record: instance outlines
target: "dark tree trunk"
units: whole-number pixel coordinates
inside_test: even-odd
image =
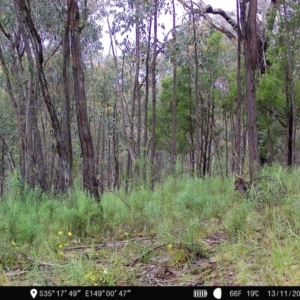
[[[136,64],[135,77],[135,94],[134,96],[136,100],[137,104],[137,130],[136,151],[136,157],[138,158],[140,157],[141,143],[141,102],[140,85],[139,83],[140,69],[140,22],[141,24],[140,17],[141,19],[140,13],[141,15],[140,9],[141,11],[140,5],[141,5],[139,0],[138,0],[136,6],[136,13],[137,17],[136,24],[136,52],[135,57]],[[136,169],[136,175],[139,176],[139,166],[137,166]]]
[[[189,66],[188,74],[189,80],[188,100],[189,106],[189,116],[190,114],[189,122],[189,126],[190,144],[191,142],[190,149],[190,176],[195,176],[195,151],[194,132],[194,128],[192,114],[193,116],[194,112],[192,104],[192,81],[191,66]]]
[[[154,0],[154,40],[153,47],[152,72],[152,127],[151,134],[152,132],[151,141],[151,150],[150,159],[151,177],[150,182],[151,180],[151,190],[153,190],[156,179],[155,157],[156,151],[156,70],[157,48],[157,31],[158,23],[157,25],[158,11],[158,0]]]
[[[234,166],[233,171],[240,175],[242,175],[243,171],[242,158],[242,138],[241,133],[242,129],[242,125],[241,121],[242,117],[242,98],[241,75],[241,34],[239,30],[238,32],[238,38],[237,61],[237,88],[238,86],[237,93],[237,108],[236,123],[236,127],[235,152],[233,158],[234,162]],[[237,14],[237,24],[240,24],[240,17],[239,0],[236,0]]]
[[[39,134],[37,126],[36,103],[37,99],[34,87],[34,83],[35,81],[33,71],[31,66],[34,65],[27,39],[24,34],[23,24],[20,24],[22,30],[18,31],[19,36],[15,36],[14,39],[18,40],[23,33],[24,50],[25,50],[29,64],[28,70],[29,72],[29,79],[27,85],[22,88],[18,85],[16,88],[19,100],[18,104],[15,97],[10,77],[15,76],[17,83],[24,79],[24,69],[22,63],[23,54],[21,54],[17,43],[14,43],[12,37],[8,38],[12,46],[11,56],[13,57],[12,61],[11,74],[5,62],[1,47],[0,50],[0,59],[3,71],[5,75],[7,89],[13,108],[17,125],[20,141],[20,145],[19,149],[20,153],[20,174],[22,179],[32,188],[38,184],[43,190],[47,190],[46,183],[46,176],[45,167],[42,149],[35,146],[35,134]],[[38,164],[38,170],[36,167]]]
[[[105,127],[106,117],[105,110],[104,108],[100,116],[99,133],[99,143],[102,145],[97,147],[99,150],[98,156],[100,159],[99,164],[98,162],[99,167],[99,171],[100,173],[98,179],[99,177],[99,182],[100,192],[101,196],[104,192],[105,188],[105,169],[104,171],[105,163]]]
[[[257,123],[256,104],[256,95],[255,91],[256,89],[255,78],[254,74],[257,66],[258,53],[257,42],[256,24],[257,10],[257,0],[253,0],[248,3],[248,9],[246,9],[246,0],[243,0],[241,7],[241,18],[242,30],[244,34],[244,49],[246,65],[246,106],[247,122],[248,138],[249,160],[249,169],[250,179],[252,180],[257,172],[259,167],[259,160],[258,137]]]
[[[25,180],[26,175],[25,174],[25,162],[26,158],[25,147],[26,140],[24,128],[22,125],[22,119],[19,110],[17,102],[13,92],[12,84],[10,78],[10,73],[5,61],[1,46],[0,44],[0,60],[2,69],[5,75],[7,92],[9,96],[13,109],[14,115],[17,125],[18,135],[19,133],[20,144],[19,148],[20,154],[20,172],[23,179]]]
[[[37,72],[44,100],[51,119],[51,123],[56,141],[61,175],[60,177],[64,179],[62,186],[63,186],[61,191],[64,191],[71,186],[70,185],[71,172],[69,163],[70,159],[69,157],[69,153],[66,149],[65,142],[62,134],[62,130],[57,115],[56,109],[49,94],[48,85],[44,72],[43,65],[43,49],[41,37],[40,37],[32,20],[30,8],[27,6],[26,1],[19,1],[15,0],[16,7],[18,11],[16,12],[21,16],[23,22],[30,37],[33,50],[35,55],[36,61]]]
[[[215,117],[215,100],[212,92],[211,110],[211,113],[208,115],[210,116],[209,121],[209,132],[208,151],[208,156],[207,169],[209,173],[210,177],[212,175],[212,171],[211,173],[212,167],[212,155],[215,155],[213,154],[212,153],[212,142],[214,138],[214,133]]]
[[[120,176],[119,157],[119,150],[118,136],[118,132],[116,128],[117,109],[117,106],[115,102],[114,107],[114,121],[115,119],[113,126],[113,145],[114,163],[114,189],[119,189],[120,187]]]
[[[26,94],[26,89],[27,88],[23,89],[19,86],[16,87],[16,92],[18,96],[16,98],[11,79],[13,76],[18,83],[23,79],[23,75],[24,69],[22,65],[22,58],[20,52],[19,42],[21,38],[21,32],[19,31],[14,33],[14,35],[8,34],[3,28],[2,23],[0,28],[2,33],[8,40],[11,46],[11,53],[12,63],[10,69],[7,67],[1,46],[0,49],[0,58],[2,69],[5,75],[6,81],[6,86],[7,90],[13,109],[17,126],[19,137],[20,172],[21,178],[31,186],[32,184],[31,180],[29,180],[29,172],[30,168],[29,165],[32,166],[32,159],[28,150],[27,144],[26,129],[26,121],[28,121],[28,118],[26,118],[26,112],[25,101],[26,99],[28,104],[28,98]]]
[[[98,190],[98,183],[96,173],[94,153],[92,138],[90,131],[89,121],[87,112],[86,99],[84,80],[84,75],[82,63],[82,58],[80,46],[80,34],[82,29],[80,26],[80,17],[79,8],[76,0],[70,0],[71,26],[71,48],[73,65],[74,87],[74,92],[76,103],[76,108],[78,127],[80,141],[83,159],[83,186],[95,199],[100,201],[100,198]]]
[[[237,146],[236,145],[237,141],[236,136],[233,136],[233,134],[231,138],[232,150],[231,166],[231,170],[233,173],[237,173],[235,171],[237,167],[236,154],[236,150]],[[234,116],[233,112],[230,112],[229,116],[230,118],[231,132],[236,132],[235,116]],[[225,119],[225,124],[226,124],[225,128],[226,144],[226,149],[228,149],[228,137],[227,126],[227,122]],[[226,116],[226,112],[224,115]],[[228,174],[227,172],[226,177]],[[228,159],[227,162],[228,164]],[[224,120],[225,118],[224,116]]]
[[[226,177],[228,177],[229,161],[229,157],[228,142],[228,130],[227,119],[226,112],[223,116],[225,131],[225,162],[226,166],[225,173]]]
[[[110,190],[114,189],[113,188],[112,173],[112,169],[113,163],[111,157],[112,157],[111,152],[111,144],[112,138],[111,140],[112,134],[111,125],[109,112],[107,112],[107,143],[108,147],[107,152],[108,152],[107,165],[107,188]],[[104,143],[105,145],[105,140]]]
[[[5,144],[4,140],[1,139],[1,157],[0,164],[1,162],[0,171],[0,195],[2,198],[4,194],[4,190],[5,172],[5,159],[6,151]]]
[[[65,25],[63,41],[63,67],[62,74],[63,80],[64,96],[62,116],[62,135],[65,142],[65,147],[66,147],[65,151],[68,152],[67,158],[69,158],[68,165],[70,176],[69,180],[71,186],[73,181],[72,176],[72,172],[73,156],[72,152],[71,131],[71,120],[70,113],[71,109],[70,104],[70,70],[70,41],[69,37],[70,33],[71,11],[70,0],[67,3],[68,7],[67,18]],[[60,182],[62,185],[59,189],[63,189],[63,183],[65,179],[60,172]]]
[[[48,190],[49,187],[47,183],[47,173],[45,161],[42,144],[41,139],[40,131],[38,129],[37,119],[37,115],[35,115],[34,121],[35,121],[34,128],[34,142],[35,156],[37,163],[38,167],[37,174],[37,180],[40,187],[44,190]],[[37,113],[37,107],[35,107],[35,114]]]
[[[294,73],[292,48],[290,36],[291,32],[288,20],[288,15],[285,2],[283,5],[284,16],[285,18],[284,22],[286,34],[285,37],[286,51],[286,65],[287,63],[286,72],[286,104],[287,116],[286,125],[287,133],[286,138],[287,160],[287,166],[291,166],[295,164],[295,155],[296,133],[296,122],[297,118],[296,109],[295,92],[293,74]]]
[[[286,162],[287,166],[292,166],[293,162],[293,107],[291,97],[289,82],[289,72],[287,67],[286,72]]]
[[[177,153],[176,152],[176,135],[177,119],[176,115],[177,97],[177,60],[176,29],[176,19],[175,2],[176,1],[172,0],[172,6],[173,28],[173,42],[174,44],[172,56],[173,62],[173,71],[172,102],[172,122],[171,126],[172,130],[171,145],[171,164],[172,172],[174,171],[174,167]]]
[[[196,176],[200,177],[201,173],[201,158],[202,154],[201,147],[202,147],[201,142],[200,123],[201,113],[200,109],[199,92],[199,67],[198,54],[197,39],[196,28],[195,17],[193,7],[193,3],[191,0],[190,2],[192,10],[192,15],[193,35],[194,49],[195,71],[194,82],[195,104],[195,135],[196,149],[195,153],[196,171]],[[203,122],[203,117],[202,120]]]
[[[35,81],[34,73],[32,67],[34,63],[28,39],[25,36],[25,31],[22,24],[23,38],[25,46],[25,50],[29,64],[28,70],[29,74],[28,90],[27,95],[26,120],[25,124],[26,140],[26,151],[28,159],[28,164],[29,170],[27,170],[27,181],[31,187],[36,187],[36,180],[39,186],[44,190],[47,190],[46,169],[42,145],[40,139],[40,133],[38,128],[37,117],[38,96],[34,87],[38,85],[38,81],[37,83],[34,82],[39,79],[37,77]]]
[[[145,92],[144,113],[144,128],[143,149],[143,158],[144,162],[143,171],[143,180],[146,181],[147,177],[147,157],[148,153],[147,149],[148,137],[148,113],[149,93],[149,78],[150,60],[151,42],[151,38],[152,20],[153,16],[150,16],[149,21],[148,33],[147,42],[147,50],[145,62]]]

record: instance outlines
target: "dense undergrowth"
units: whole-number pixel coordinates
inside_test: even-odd
[[[208,285],[297,285],[300,281],[300,169],[286,170],[279,166],[262,169],[260,183],[252,190],[247,200],[233,188],[234,178],[208,178],[169,177],[152,192],[141,185],[127,195],[122,191],[105,193],[100,204],[96,203],[77,187],[66,195],[53,197],[36,190],[20,188],[17,184],[12,186],[10,191],[0,204],[0,285],[158,285],[187,285],[193,283]]]

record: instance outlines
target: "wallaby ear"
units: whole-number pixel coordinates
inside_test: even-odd
[[[240,184],[244,183],[244,181],[243,177],[239,176],[240,177],[236,177],[235,182],[236,183],[240,183]]]

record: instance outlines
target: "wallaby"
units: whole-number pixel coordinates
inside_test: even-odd
[[[248,197],[249,195],[249,191],[251,187],[256,187],[256,192],[259,192],[260,196],[260,197],[265,194],[265,195],[269,195],[273,194],[277,196],[280,194],[286,194],[287,190],[284,184],[280,181],[275,180],[272,178],[268,176],[261,176],[254,179],[255,180],[246,181],[241,177],[236,177],[234,184],[234,190],[238,190],[243,196]]]
[[[243,196],[247,196],[247,190],[251,188],[252,182],[250,181],[246,181],[242,178],[244,177],[236,177],[234,184],[234,190],[238,190]]]

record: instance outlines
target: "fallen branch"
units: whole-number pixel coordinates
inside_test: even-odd
[[[96,250],[97,250],[101,248],[108,247],[110,248],[123,246],[124,244],[138,240],[149,240],[153,238],[140,238],[136,237],[138,238],[134,238],[127,240],[119,241],[115,243],[105,243],[93,245],[88,245],[71,247],[65,248],[64,251],[67,252],[77,250],[83,250],[93,248]]]
[[[41,262],[37,264],[40,266],[48,266],[60,268],[64,268],[64,266],[52,264],[52,263],[45,262]]]
[[[124,265],[127,266],[134,266],[136,263],[147,255],[156,250],[165,246],[167,245],[165,244],[161,245],[160,245],[154,248],[149,250],[145,253],[137,257],[133,260],[130,262]]]

